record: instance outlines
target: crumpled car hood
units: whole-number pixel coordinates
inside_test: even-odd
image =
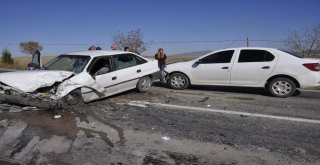
[[[66,80],[58,86],[57,92],[56,94],[58,98],[60,98],[66,95],[73,90],[81,87],[93,89],[101,93],[102,93],[105,91],[104,87],[103,87],[97,83],[96,82],[87,72],[82,72],[71,78]]]
[[[73,74],[75,73],[67,71],[62,71],[42,70],[38,70],[34,71],[26,71],[10,72],[0,73],[0,82],[1,82],[16,89],[20,90],[24,92],[32,92],[36,90],[41,87],[51,86],[52,85],[56,82],[61,82],[65,79],[69,77]]]

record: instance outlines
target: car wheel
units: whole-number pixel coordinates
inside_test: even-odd
[[[142,77],[138,82],[137,87],[138,91],[142,92],[146,92],[147,91],[151,88],[152,84],[152,81],[150,77],[146,76],[147,77]]]
[[[69,108],[78,107],[84,104],[83,97],[82,99],[81,90],[79,89],[78,89],[71,91],[71,92],[62,98],[61,103],[61,107],[64,108]]]
[[[169,79],[167,81],[168,84],[171,88],[180,90],[185,89],[189,86],[189,81],[186,75],[185,75],[181,73],[175,73],[171,75],[170,75]]]
[[[294,82],[291,80],[287,78],[277,78],[273,80],[268,84],[268,90],[270,94],[277,97],[281,97],[283,98],[288,97],[292,95],[293,95],[296,90],[296,86]]]

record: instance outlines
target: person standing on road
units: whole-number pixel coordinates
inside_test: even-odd
[[[163,82],[165,82],[164,79],[164,74],[163,72],[166,65],[166,59],[167,57],[162,48],[159,48],[158,51],[159,52],[155,54],[155,59],[159,60],[158,61],[158,66],[160,70],[160,78],[161,82],[165,83]]]
[[[42,67],[41,64],[41,54],[39,50],[37,50],[32,54],[32,58],[31,63],[28,64],[29,70],[38,70]]]

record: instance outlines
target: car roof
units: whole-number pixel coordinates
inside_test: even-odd
[[[235,47],[233,48],[229,48],[221,49],[219,50],[223,50],[238,49],[250,49],[265,50],[278,50],[275,48],[261,47]]]
[[[90,50],[88,51],[81,51],[75,52],[65,53],[62,55],[75,55],[86,56],[95,57],[102,56],[111,55],[109,56],[121,54],[126,54],[131,53],[129,54],[134,54],[136,53],[121,51],[116,51],[112,50],[108,51],[100,50]]]

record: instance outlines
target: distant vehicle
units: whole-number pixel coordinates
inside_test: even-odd
[[[66,108],[83,105],[83,103],[103,98],[135,88],[142,92],[149,90],[159,69],[156,60],[150,60],[133,53],[120,51],[86,51],[82,52],[69,53],[58,56],[47,64],[40,70],[30,71],[24,71],[0,73],[0,102],[7,102],[30,105],[47,108],[56,107],[61,107]]]
[[[183,89],[188,88],[189,85],[210,85],[231,86],[254,87],[261,87],[266,88],[271,95],[278,97],[288,97],[295,93],[296,88],[304,88],[320,86],[320,59],[303,58],[278,49],[268,48],[263,48],[245,47],[243,48],[233,48],[220,50],[210,53],[191,61],[170,64],[165,68],[167,83],[172,89]]]

